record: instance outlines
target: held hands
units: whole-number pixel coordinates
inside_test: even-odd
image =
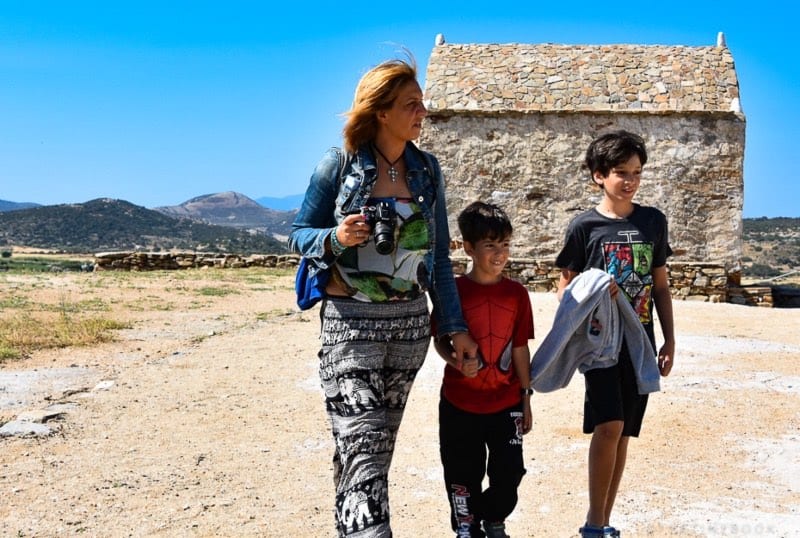
[[[453,368],[457,370],[467,377],[475,377],[480,367],[480,362],[477,356],[477,349],[473,357],[468,357],[460,358],[456,350],[454,342],[456,335],[448,335],[441,337],[435,338],[434,343],[435,348],[441,357]],[[459,333],[463,335],[467,333]]]
[[[460,370],[462,374],[466,377],[476,377],[480,366],[479,361],[477,357],[469,357],[462,360]]]
[[[468,377],[473,377],[477,374],[479,363],[477,358],[478,352],[478,345],[467,332],[462,333],[456,333],[451,335],[451,339],[453,350],[453,354],[458,369]]]

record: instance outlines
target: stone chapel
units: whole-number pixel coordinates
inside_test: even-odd
[[[439,158],[446,180],[452,238],[459,239],[455,218],[461,209],[476,199],[498,203],[509,213],[515,228],[512,257],[551,263],[560,248],[568,222],[578,213],[596,205],[600,196],[581,164],[589,141],[605,130],[623,128],[642,135],[647,143],[648,155],[637,202],[658,207],[668,216],[673,257],[669,258],[671,268],[687,263],[713,266],[718,283],[738,274],[742,250],[743,165],[746,121],[740,104],[739,86],[733,59],[721,32],[714,46],[506,44],[448,44],[438,35],[427,66],[424,95],[428,112],[419,145]]]

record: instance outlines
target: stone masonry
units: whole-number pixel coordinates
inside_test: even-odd
[[[708,264],[721,267],[724,274],[738,274],[742,249],[743,161],[746,122],[740,108],[738,82],[732,57],[722,37],[716,47],[609,45],[602,46],[437,44],[432,51],[426,76],[425,98],[429,111],[419,143],[439,158],[445,175],[451,230],[457,242],[456,216],[463,207],[477,199],[498,203],[510,214],[515,228],[512,257],[550,264],[560,248],[568,222],[580,212],[595,206],[601,195],[582,168],[583,153],[593,137],[608,129],[624,128],[641,134],[646,140],[649,156],[637,200],[658,207],[667,215],[670,225],[670,242],[675,253],[669,263]]]
[[[94,258],[94,271],[118,270],[125,271],[149,271],[206,268],[241,268],[254,267],[277,268],[295,268],[300,260],[296,255],[276,255],[272,254],[244,256],[221,253],[206,253],[190,251],[156,252],[121,251],[95,253]]]

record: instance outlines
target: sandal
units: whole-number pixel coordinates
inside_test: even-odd
[[[595,526],[586,524],[578,530],[579,531],[581,538],[620,538],[620,531],[613,527],[609,526]]]

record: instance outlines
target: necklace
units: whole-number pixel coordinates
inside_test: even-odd
[[[399,172],[395,169],[395,166],[403,156],[403,152],[393,162],[388,159],[375,144],[372,145],[377,152],[385,161],[389,166],[388,173],[392,182],[395,183]]]

